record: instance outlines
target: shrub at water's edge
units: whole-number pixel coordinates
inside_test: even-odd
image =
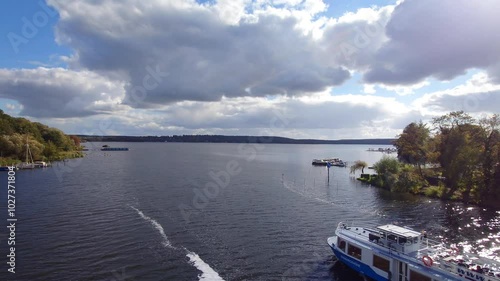
[[[32,122],[24,118],[15,118],[6,114],[0,109],[0,166],[12,165],[26,160],[27,150],[27,143],[33,160],[50,161],[54,161],[83,156],[80,145],[80,141],[78,137],[65,135],[62,131],[47,126],[37,122]]]
[[[362,177],[361,180],[370,184],[397,192],[408,192],[425,195],[431,197],[461,201],[480,205],[498,207],[500,195],[500,118],[497,114],[477,121],[462,111],[458,111],[433,119],[434,133],[422,122],[409,124],[395,142],[398,154],[398,158],[384,157],[374,165],[377,176]]]

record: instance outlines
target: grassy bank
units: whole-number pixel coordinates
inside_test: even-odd
[[[76,150],[72,151],[63,151],[51,156],[52,157],[43,157],[40,159],[35,159],[38,161],[52,162],[57,161],[62,161],[66,159],[80,158],[84,156],[83,152],[79,150]],[[25,159],[22,160],[20,159],[9,157],[0,157],[0,166],[10,166],[19,164],[25,161]]]
[[[428,180],[420,180],[418,183],[409,181],[402,183],[398,177],[392,177],[392,182],[384,182],[384,176],[380,176],[377,174],[360,174],[362,175],[356,179],[363,183],[395,192],[402,192],[448,201],[453,201],[476,205],[478,206],[499,209],[498,198],[492,197],[488,199],[478,200],[475,198],[479,198],[478,194],[473,193],[472,195],[464,196],[466,189],[453,189],[447,188],[443,179],[444,178],[433,177],[429,177]],[[429,172],[430,171],[423,171],[429,173]]]

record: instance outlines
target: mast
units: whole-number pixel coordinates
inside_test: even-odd
[[[31,152],[29,148],[29,140],[27,135],[26,150],[26,163],[32,164],[34,163],[33,158]],[[31,160],[31,161],[28,160],[32,159]]]
[[[29,153],[29,147],[28,136],[25,138],[27,139],[26,146],[26,161],[24,162],[29,163],[29,155],[28,157]]]

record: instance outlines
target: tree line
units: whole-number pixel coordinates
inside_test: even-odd
[[[393,143],[394,138],[374,139],[352,139],[330,140],[304,139],[295,139],[283,137],[271,136],[241,136],[219,135],[183,135],[161,136],[108,136],[86,135],[77,135],[82,141],[97,142],[191,142],[198,143],[202,142],[213,143],[268,143],[291,144],[361,144],[384,145],[389,145]]]
[[[27,151],[26,144],[29,144],[30,151],[34,160],[52,161],[59,160],[72,156],[72,154],[80,154],[74,152],[80,150],[80,141],[78,137],[65,135],[63,132],[55,128],[51,128],[43,124],[36,122],[32,122],[24,118],[18,118],[12,117],[0,110],[0,165],[8,165],[25,160]]]
[[[498,114],[476,120],[463,111],[456,111],[433,119],[431,123],[414,122],[406,126],[394,143],[398,153],[397,159],[385,157],[373,166],[378,175],[369,180],[376,185],[397,191],[406,191],[424,194],[445,199],[453,199],[482,205],[497,206],[500,198],[500,118]]]

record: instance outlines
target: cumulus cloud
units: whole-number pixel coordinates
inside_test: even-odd
[[[132,134],[210,133],[281,135],[295,137],[391,137],[409,123],[454,110],[486,111],[497,112],[500,80],[500,37],[495,29],[500,23],[495,13],[499,5],[493,0],[470,3],[464,0],[451,1],[407,0],[389,6],[364,8],[347,13],[338,18],[328,18],[324,12],[329,8],[322,0],[219,0],[200,3],[194,0],[123,0],[75,1],[47,0],[61,15],[55,29],[57,42],[72,49],[74,54],[61,58],[69,68],[0,69],[0,97],[18,102],[21,115],[36,117],[74,132],[73,128],[99,128],[99,134],[127,133]],[[465,84],[448,90],[428,93],[422,97],[408,96],[427,87],[432,88],[435,79],[446,80],[462,74],[472,67],[483,71]],[[351,83],[340,92],[352,94],[337,95],[333,89],[350,78],[352,73],[362,77],[359,93],[352,92]],[[286,119],[286,126],[273,131],[270,124],[279,116]],[[79,125],[77,118],[64,120],[63,117],[84,117],[89,124]],[[102,128],[102,120],[107,120],[114,126]],[[416,99],[411,106],[399,101],[409,102]]]
[[[355,12],[350,12],[337,19],[331,19],[325,28],[320,43],[329,55],[329,58],[339,65],[342,65],[350,69],[363,72],[368,70],[368,68],[373,62],[373,58],[378,50],[387,40],[385,33],[385,27],[390,18],[395,6],[391,5],[383,7],[363,8]]]
[[[358,132],[358,135],[366,132],[368,137],[379,136],[395,136],[393,132],[401,127],[392,125],[408,112],[404,105],[391,98],[385,98],[373,96],[344,95],[335,97],[325,94],[318,94],[311,96],[298,98],[284,97],[273,98],[249,97],[225,98],[220,101],[214,102],[184,101],[168,105],[163,108],[155,110],[139,110],[135,109],[121,116],[120,127],[129,131],[135,131],[140,128],[151,134],[160,134],[186,132],[230,134],[243,135],[249,134],[260,135],[276,135],[293,137],[326,138],[334,132]]]
[[[391,86],[382,84],[379,86],[383,89],[395,92],[399,95],[403,96],[410,95],[415,93],[415,90],[426,87],[426,86],[430,85],[430,81],[425,80],[418,83],[406,86],[397,85],[395,86]]]
[[[14,70],[0,69],[0,97],[16,101],[22,105],[21,115],[26,115],[36,117],[53,117],[57,118],[66,117],[80,117],[109,112],[113,111],[113,105],[118,103],[124,94],[123,85],[119,82],[113,82],[102,77],[93,72],[87,71],[83,71],[77,72],[61,68],[41,68]]]
[[[493,78],[498,79],[498,72],[493,71],[500,61],[500,37],[497,31],[500,21],[497,11],[500,7],[500,2],[493,0],[473,2],[465,0],[445,0],[436,2],[431,0],[408,0],[399,4],[394,11],[386,27],[385,33],[388,38],[387,42],[377,50],[364,77],[365,81],[371,83],[398,84],[409,85],[417,83],[431,76],[441,80],[449,80],[459,75],[465,74],[467,69],[476,68],[485,69],[491,67]]]
[[[325,53],[314,41],[312,37],[293,27],[299,23],[296,17],[283,18],[275,15],[261,13],[256,21],[244,20],[241,14],[243,1],[231,5],[220,0],[215,7],[197,4],[188,1],[181,5],[176,1],[145,1],[131,0],[126,2],[109,0],[96,2],[50,2],[62,15],[56,27],[58,42],[71,46],[75,51],[72,67],[88,69],[102,73],[120,73],[123,80],[128,81],[126,88],[128,96],[135,95],[149,73],[147,67],[157,69],[162,79],[149,83],[156,86],[148,89],[141,103],[131,104],[135,107],[151,107],[183,100],[206,101],[215,101],[225,97],[284,95],[294,96],[321,91],[331,86],[342,84],[349,76],[349,72],[340,66],[324,61]],[[230,24],[218,17],[222,14],[228,14]],[[314,12],[320,9],[311,4]],[[238,24],[234,25],[235,17],[239,18]]]
[[[463,110],[469,113],[477,114],[482,113],[497,113],[500,106],[500,85],[493,83],[487,74],[483,72],[476,74],[470,79],[463,84],[447,90],[428,93],[414,101],[414,105],[427,115],[431,116],[440,115],[446,112]]]

